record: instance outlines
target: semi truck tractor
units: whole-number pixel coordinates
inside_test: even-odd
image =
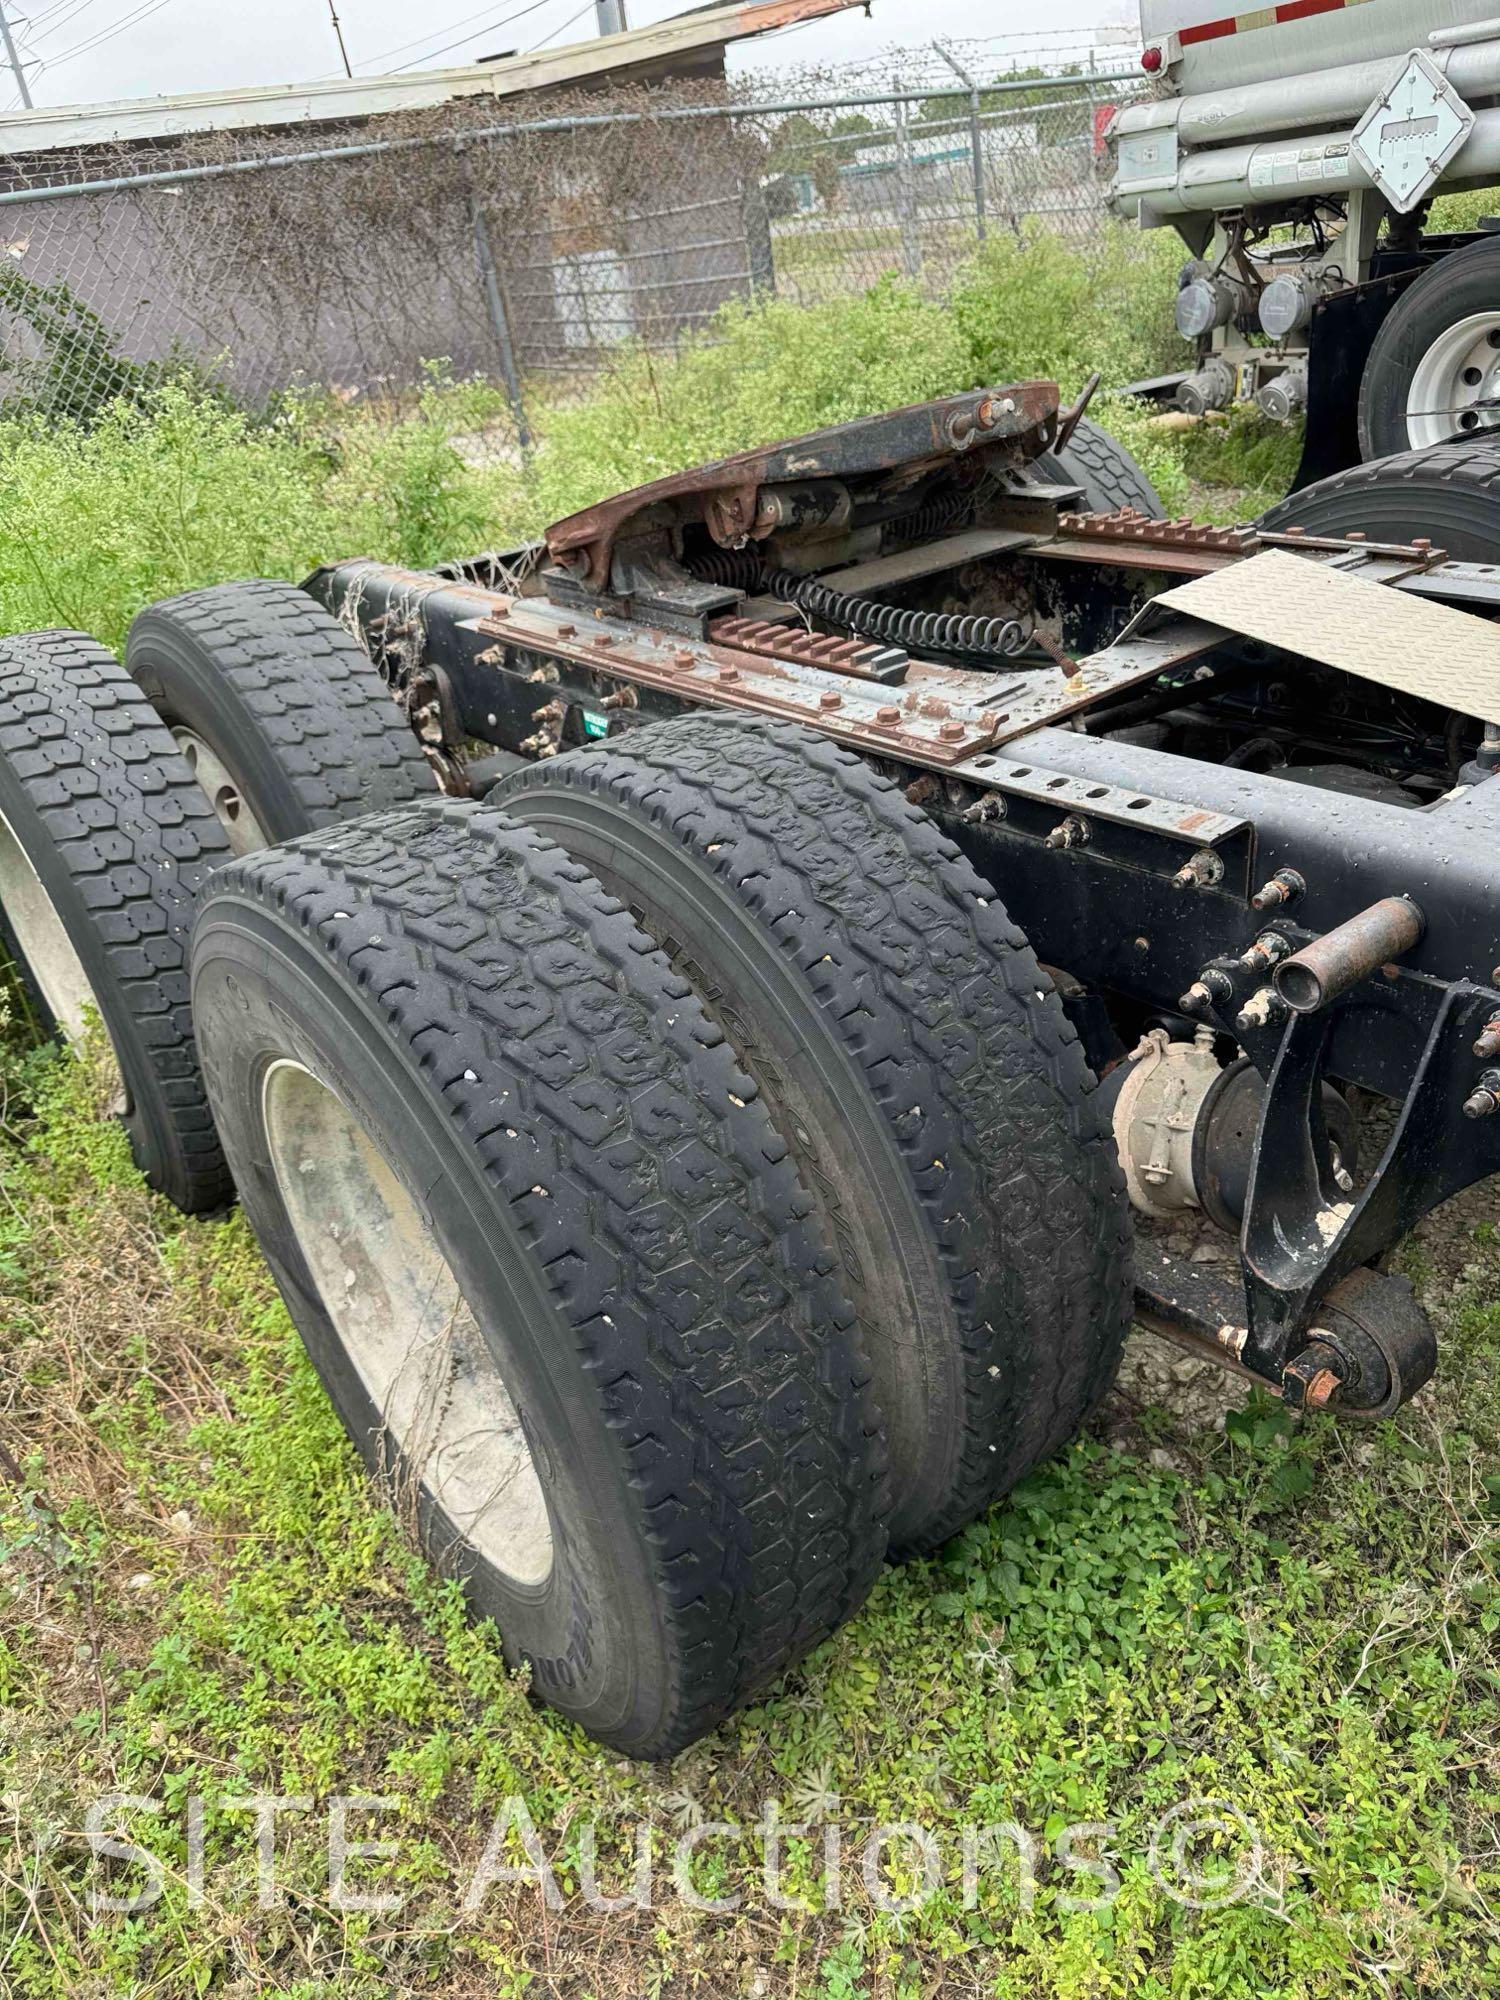
[[[1271,417],[1307,420],[1298,488],[1367,460],[1462,439],[1500,423],[1500,193],[1491,218],[1480,201],[1462,204],[1464,227],[1447,226],[1440,197],[1500,186],[1500,16],[1453,0],[1295,0],[1235,14],[1228,0],[1141,0],[1143,97],[1122,110],[1113,128],[1113,206],[1145,228],[1173,227],[1187,246],[1175,305],[1176,325],[1197,351],[1188,372],[1139,387],[1197,413],[1251,399]]]
[[[119,1110],[147,1177],[189,1211],[240,1199],[334,1406],[395,1507],[528,1670],[532,1690],[620,1752],[672,1756],[790,1667],[860,1605],[884,1559],[937,1551],[1082,1425],[1111,1380],[1132,1317],[1304,1411],[1365,1424],[1401,1409],[1440,1364],[1435,1330],[1388,1254],[1433,1207],[1500,1174],[1500,566],[1448,546],[1492,533],[1500,437],[1377,461],[1333,482],[1340,532],[1167,521],[1138,464],[1048,381],[957,394],[656,478],[553,524],[543,540],[414,569],[336,559],[305,580],[221,584],[142,609],[122,663],[77,631],[0,641],[0,915],[39,1016],[76,1036],[95,1014],[120,1068]]]

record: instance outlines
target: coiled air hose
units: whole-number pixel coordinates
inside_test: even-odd
[[[794,604],[811,616],[856,635],[922,654],[932,652],[1011,659],[1026,649],[1032,634],[1022,619],[917,611],[843,593],[816,579],[779,569],[764,572],[763,585],[780,600]]]
[[[842,592],[826,582],[783,569],[767,569],[757,548],[736,549],[702,549],[687,558],[686,567],[701,581],[755,593],[768,592],[826,623],[854,635],[922,654],[935,652],[966,659],[1014,659],[1025,651],[1033,634],[1029,620],[917,611]],[[886,533],[899,541],[919,540],[973,511],[973,496],[949,495],[890,522]]]

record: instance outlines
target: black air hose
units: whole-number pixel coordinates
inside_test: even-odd
[[[765,572],[764,583],[772,594],[815,617],[858,636],[915,651],[1013,658],[1027,648],[1031,631],[1023,620],[913,610],[843,593],[814,578],[801,577],[783,569]]]
[[[751,547],[736,550],[715,547],[694,552],[684,558],[684,565],[693,577],[705,583],[754,593],[765,588],[765,568],[758,549]]]
[[[758,550],[749,547],[739,550],[717,548],[694,552],[685,559],[687,569],[700,581],[752,593],[767,591],[814,617],[851,634],[916,652],[1012,659],[1026,650],[1031,638],[1031,625],[1021,619],[918,611],[844,593],[824,582],[783,569],[767,569]],[[899,524],[903,529],[918,517],[908,515]]]

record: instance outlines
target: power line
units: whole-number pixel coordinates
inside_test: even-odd
[[[169,5],[171,0],[144,0],[135,10],[92,37],[55,56],[47,58],[50,66],[54,68],[79,55],[90,52]]]
[[[45,25],[49,34],[58,26],[95,4],[98,0],[53,0],[53,4],[36,13],[17,14],[23,21],[28,35],[33,35]],[[61,20],[53,21],[56,16],[61,16]]]
[[[596,0],[585,0],[585,4],[573,15],[542,37],[541,40],[529,46],[525,52],[529,53],[541,48],[558,34],[565,32],[593,8]]]
[[[419,36],[380,53],[371,58],[362,59],[357,68],[365,69],[416,46],[426,36]],[[504,23],[494,23],[491,9],[487,7],[449,23],[442,32],[465,26],[469,23],[483,18],[487,25],[476,32],[487,32],[490,25],[503,25]],[[413,61],[420,61],[426,58],[418,57]],[[472,37],[463,37],[459,39],[472,39]]]
[[[441,46],[429,49],[398,66],[402,71],[412,69],[434,57],[448,53],[480,37],[497,31],[549,4],[551,0],[531,0],[529,4],[498,18],[491,16],[484,25]]]

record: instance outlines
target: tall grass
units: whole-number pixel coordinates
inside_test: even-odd
[[[75,626],[117,646],[142,605],[179,591],[242,576],[300,577],[328,558],[360,551],[419,566],[483,540],[506,503],[506,480],[466,467],[449,443],[449,434],[472,408],[474,397],[431,385],[410,415],[393,422],[292,401],[270,420],[258,420],[186,385],[173,383],[136,402],[116,402],[95,426],[18,421],[0,427],[0,631]]]

